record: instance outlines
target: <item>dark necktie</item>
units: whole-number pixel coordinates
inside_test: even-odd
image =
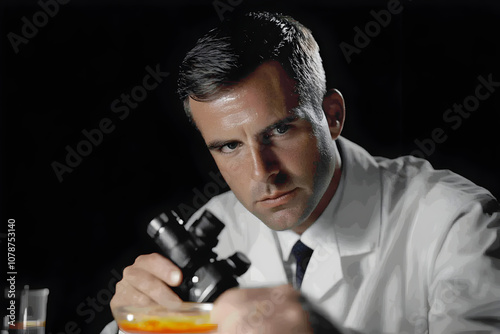
[[[299,240],[295,244],[292,249],[292,253],[296,260],[297,265],[296,266],[296,289],[300,289],[305,272],[308,264],[313,252],[314,251],[304,244]]]

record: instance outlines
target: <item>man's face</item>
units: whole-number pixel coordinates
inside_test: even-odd
[[[193,118],[224,178],[240,202],[251,212],[272,229],[281,230],[297,227],[305,221],[315,209],[330,183],[334,171],[333,156],[334,146],[325,117],[320,120],[314,117],[310,106],[299,106],[298,96],[294,92],[294,83],[277,62],[267,62],[258,67],[253,73],[214,100],[207,102],[200,102],[190,99],[190,106]]]

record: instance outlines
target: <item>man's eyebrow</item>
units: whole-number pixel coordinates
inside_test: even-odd
[[[263,130],[259,131],[259,135],[261,136],[271,131],[281,125],[289,123],[296,121],[299,117],[300,116],[295,115],[291,115],[279,120],[272,124],[264,128]],[[233,140],[214,140],[207,144],[207,148],[210,150],[214,150],[231,143],[236,142]]]

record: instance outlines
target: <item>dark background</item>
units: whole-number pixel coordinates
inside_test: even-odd
[[[23,15],[30,21],[41,8],[37,1],[1,0],[0,9],[1,204],[2,264],[6,256],[5,235],[8,217],[16,219],[16,246],[17,290],[27,283],[32,288],[48,287],[50,291],[47,320],[47,333],[97,333],[112,318],[108,305],[116,275],[139,254],[154,250],[144,231],[148,221],[162,210],[184,204],[193,206],[194,191],[213,181],[207,173],[216,169],[199,136],[186,120],[175,92],[178,66],[184,54],[205,31],[220,21],[212,1],[99,1],[73,0],[59,7],[59,12],[15,53],[7,35],[11,32],[21,35]],[[393,157],[408,154],[418,148],[414,140],[431,139],[431,132],[438,127],[446,131],[447,139],[426,156],[436,168],[450,169],[489,189],[497,198],[500,194],[500,179],[497,158],[500,154],[498,143],[500,92],[496,91],[455,130],[443,120],[444,111],[474,94],[479,75],[500,82],[500,7],[497,1],[446,1],[401,0],[402,12],[391,17],[391,22],[348,63],[339,46],[342,41],[354,45],[355,27],[363,29],[373,18],[369,11],[386,9],[388,1],[250,1],[220,0],[237,10],[252,9],[278,10],[290,14],[310,28],[320,45],[329,85],[342,91],[348,107],[344,136],[362,145],[372,154]],[[81,131],[95,129],[103,118],[109,118],[115,127],[88,156],[59,182],[51,165],[55,161],[64,163],[67,144],[74,149],[84,137]],[[170,75],[121,121],[110,107],[111,102],[141,83],[148,65],[153,69],[157,66]],[[2,276],[7,272],[6,265],[1,265]]]

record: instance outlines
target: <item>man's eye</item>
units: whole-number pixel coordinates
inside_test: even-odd
[[[278,125],[268,133],[263,135],[263,142],[268,145],[271,141],[273,137],[279,137],[284,135],[288,132],[291,127],[291,125],[287,124],[282,124]]]
[[[278,125],[274,130],[276,133],[276,134],[280,135],[284,134],[289,130],[290,126],[287,124],[280,124],[282,125]]]
[[[235,150],[238,146],[238,143],[236,142],[233,142],[226,144],[220,147],[220,151],[223,153],[230,153]]]

